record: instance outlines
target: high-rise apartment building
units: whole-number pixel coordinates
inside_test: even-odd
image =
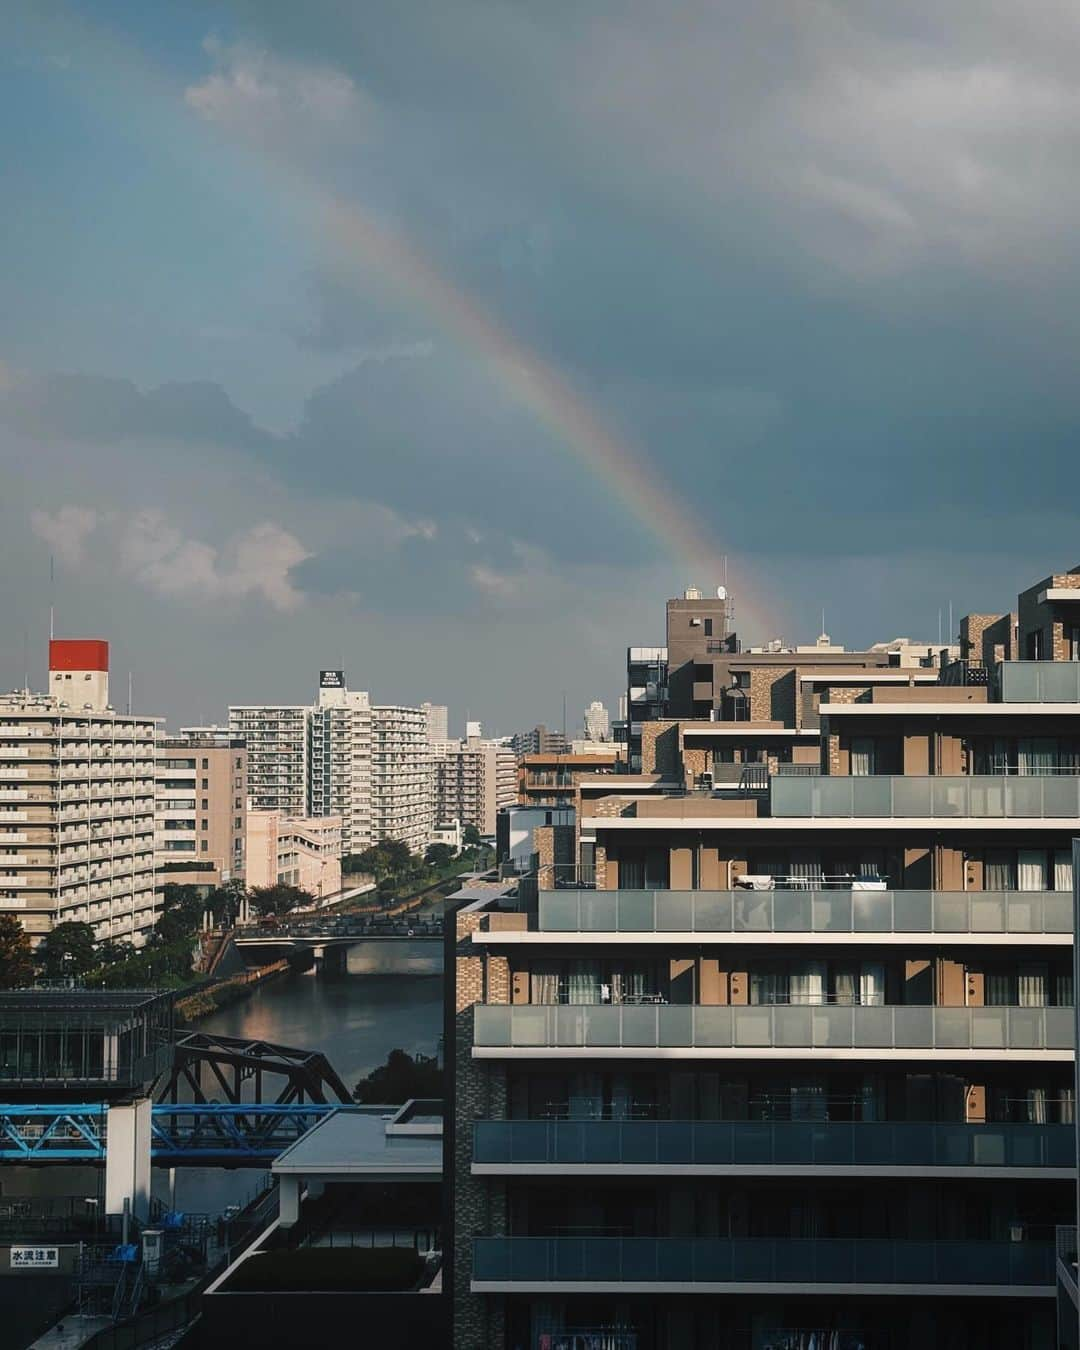
[[[366,692],[348,691],[342,671],[321,671],[317,705],[310,712],[308,755],[308,814],[312,816],[334,815],[340,817],[342,824],[342,846],[345,854],[361,852],[373,842],[371,757],[372,737],[372,719],[369,696]]]
[[[37,695],[25,690],[0,696],[0,908],[17,916],[35,944],[57,924],[75,920],[91,924],[97,936],[142,945],[158,916],[154,885],[154,790],[155,718],[117,712],[108,702],[108,644],[102,640],[50,640],[48,693]]]
[[[435,705],[425,701],[420,705],[426,719],[428,740],[432,742],[440,742],[448,740],[448,709],[446,705]]]
[[[155,855],[159,885],[169,882],[213,887],[231,879],[243,879],[247,804],[247,758],[244,740],[221,727],[183,728],[177,736],[162,735],[157,742],[155,817]]]
[[[568,740],[563,732],[550,731],[544,724],[539,724],[533,730],[516,734],[511,737],[512,748],[519,759],[528,754],[541,754],[550,755],[568,753]]]
[[[272,886],[279,883],[298,887],[319,898],[337,893],[341,888],[342,822],[340,817],[329,815],[318,817],[288,817],[272,811],[251,811],[246,822],[247,885],[252,888]]]
[[[309,765],[309,722],[311,709],[303,705],[244,705],[229,707],[229,728],[246,745],[248,790],[252,809],[275,811],[282,814],[301,816],[307,814]]]
[[[609,712],[605,705],[599,700],[593,700],[586,709],[583,717],[585,740],[599,742],[608,742],[611,738],[611,729]]]
[[[517,760],[511,747],[476,735],[461,742],[441,742],[432,763],[435,787],[435,815],[438,822],[460,821],[464,825],[473,825],[484,835],[495,835],[498,810],[517,800]]]
[[[431,751],[428,742],[426,714],[420,709],[400,706],[380,706],[371,708],[371,815],[373,840],[396,839],[407,843],[412,852],[422,854],[431,840],[434,823],[434,794]]]
[[[294,818],[340,816],[343,853],[354,854],[385,838],[404,838],[417,853],[429,844],[434,808],[429,732],[431,717],[423,709],[394,706],[372,708],[368,693],[348,690],[343,670],[322,670],[317,701],[312,705],[230,706],[230,728],[247,742],[251,808]]]
[[[974,616],[964,624],[966,657],[933,669],[818,667],[796,686],[815,691],[814,725],[663,718],[643,727],[642,772],[579,783],[575,795],[583,861],[540,867],[539,892],[464,906],[448,939],[456,965],[445,1041],[455,1083],[447,1133],[456,1227],[443,1277],[454,1290],[456,1347],[767,1350],[974,1350],[1055,1345],[1054,1226],[1071,1221],[1076,1190],[1072,838],[1080,832],[1080,668],[1067,633],[1080,623],[1080,568],[1024,593],[1017,615]],[[763,751],[747,776],[722,775],[728,747]],[[789,758],[812,743],[817,762]]]

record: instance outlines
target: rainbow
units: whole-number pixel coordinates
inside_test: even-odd
[[[331,193],[303,167],[277,152],[234,137],[230,143],[252,154],[279,179],[288,198],[311,210],[317,228],[350,271],[361,264],[365,283],[373,274],[389,281],[395,293],[417,305],[440,328],[481,356],[501,389],[532,414],[623,505],[683,571],[682,584],[700,584],[706,592],[723,576],[722,551],[698,514],[587,402],[567,377],[484,310],[480,303],[447,277],[405,237],[388,229],[368,210]],[[195,117],[182,117],[183,93],[128,37],[80,15],[77,19],[61,9],[39,18],[43,50],[51,51],[66,42],[93,43],[102,57],[121,69],[123,78],[94,81],[93,97],[133,86],[143,99],[150,99],[182,137],[190,137]],[[745,576],[736,581],[737,628],[744,631],[749,621],[765,637],[771,624],[767,608],[755,601]]]
[[[307,180],[308,199],[319,204],[319,218],[346,266],[360,258],[365,267],[391,279],[396,290],[406,295],[447,332],[482,356],[497,376],[500,389],[526,408],[561,441],[658,541],[665,552],[687,570],[686,583],[715,584],[725,570],[720,550],[692,510],[649,465],[606,424],[562,373],[519,340],[398,233],[391,233],[367,210],[334,196]],[[740,622],[752,621],[764,631],[769,626],[767,614],[740,585],[738,612]]]

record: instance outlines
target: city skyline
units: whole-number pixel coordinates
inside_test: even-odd
[[[1076,400],[1067,354],[1077,337],[1072,235],[1059,202],[1077,136],[1063,64],[1076,39],[1050,4],[1028,7],[1023,24],[964,5],[908,7],[903,25],[885,9],[735,15],[715,6],[669,28],[645,5],[583,7],[574,26],[541,7],[455,5],[455,22],[433,22],[427,7],[307,7],[303,25],[282,5],[211,4],[169,12],[109,0],[48,11],[17,4],[5,61],[9,182],[5,304],[0,312],[0,522],[5,538],[0,686],[22,683],[25,633],[37,649],[51,599],[64,632],[109,632],[121,667],[181,722],[211,717],[258,674],[253,699],[280,700],[304,677],[307,652],[401,698],[483,707],[491,728],[558,722],[563,684],[570,708],[619,692],[608,652],[659,638],[640,624],[659,600],[728,578],[743,641],[813,641],[822,608],[845,619],[832,635],[851,648],[899,635],[936,640],[939,611],[986,608],[1014,577],[1062,565],[1048,538],[1068,526]],[[513,650],[510,662],[475,659],[493,641]],[[440,652],[438,690],[424,670],[433,644]],[[564,645],[576,652],[574,680],[562,676]]]

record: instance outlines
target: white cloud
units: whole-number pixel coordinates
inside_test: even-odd
[[[476,564],[469,569],[470,578],[474,587],[483,593],[498,599],[509,599],[517,595],[519,590],[519,582],[515,577],[499,572],[493,568],[482,564]]]
[[[280,612],[296,609],[303,597],[290,576],[293,569],[312,555],[294,535],[270,521],[236,534],[220,549],[184,534],[157,509],[145,509],[130,519],[120,533],[118,547],[121,567],[139,583],[163,595],[192,600],[227,601],[260,597]]]
[[[229,45],[211,37],[203,44],[215,68],[204,80],[185,88],[185,103],[204,119],[261,140],[273,141],[292,132],[315,128],[323,134],[336,127],[348,127],[351,133],[370,125],[371,104],[348,75],[329,66],[311,65],[287,60],[245,44]]]
[[[100,517],[94,509],[76,505],[66,505],[51,514],[41,510],[32,511],[30,519],[33,532],[48,544],[55,555],[64,563],[70,566],[80,565],[84,561],[86,541],[100,523]]]

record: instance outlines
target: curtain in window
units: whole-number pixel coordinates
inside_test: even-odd
[[[864,737],[854,737],[851,742],[850,757],[850,776],[872,776],[875,771],[875,745],[872,738]]]
[[[834,998],[836,1003],[844,1005],[853,1005],[856,1001],[856,982],[857,978],[855,970],[850,968],[837,969],[834,974]]]
[[[1072,971],[1057,973],[1054,979],[1054,1000],[1055,1006],[1064,1007],[1072,1007],[1074,1003],[1074,983]]]
[[[825,1087],[823,1081],[795,1081],[791,1088],[791,1120],[825,1120],[827,1115],[827,1103]]]
[[[1044,774],[1056,767],[1056,741],[1051,738],[1021,738],[1018,744],[1017,774],[1022,775],[1035,775]]]
[[[553,1004],[558,1002],[559,988],[559,976],[554,969],[546,971],[539,969],[534,969],[531,974],[530,983],[530,1001],[534,1004]]]
[[[1010,1006],[1015,1004],[1015,998],[1013,993],[1014,983],[1012,976],[1006,972],[991,972],[986,973],[984,981],[984,993],[986,1006]]]
[[[750,972],[750,1003],[757,1005],[772,1005],[789,1002],[789,978],[787,972],[782,972],[776,969],[759,969]]]
[[[825,981],[825,963],[816,961],[793,967],[790,977],[790,1002],[805,1005],[815,1005],[824,1003]]]
[[[644,859],[640,856],[618,857],[618,876],[620,889],[640,890],[645,888],[645,870]]]
[[[1071,851],[1067,850],[1055,850],[1053,856],[1053,887],[1055,891],[1071,891],[1073,884],[1073,872]]]
[[[1020,966],[1018,978],[1018,1005],[1024,1007],[1045,1007],[1047,1002],[1047,966],[1038,964],[1025,964]]]
[[[1045,850],[1021,849],[1018,852],[1017,889],[1021,891],[1041,891],[1046,889]]]
[[[1060,1090],[1058,1102],[1058,1121],[1063,1124],[1073,1124],[1075,1120],[1075,1107],[1074,1090],[1072,1086],[1066,1086]]]
[[[567,1002],[571,1004],[595,1004],[600,1002],[600,975],[597,963],[592,961],[576,960],[571,963],[567,981]]]
[[[985,855],[984,874],[984,888],[988,891],[1005,891],[1015,889],[1014,872],[1014,861],[1011,855],[1002,850],[987,850]]]
[[[790,886],[799,889],[817,889],[821,887],[823,874],[820,858],[810,860],[792,861],[789,866]]]
[[[1045,1087],[1030,1087],[1025,1094],[1025,1111],[1027,1123],[1045,1124],[1047,1120],[1047,1093]]]
[[[870,963],[864,962],[861,967],[860,976],[859,1002],[863,1005],[882,1006],[885,1001],[885,974],[884,965],[880,963]]]
[[[639,1001],[644,997],[658,992],[655,988],[651,968],[643,965],[627,965],[616,968],[611,978],[612,997],[614,1002]]]

